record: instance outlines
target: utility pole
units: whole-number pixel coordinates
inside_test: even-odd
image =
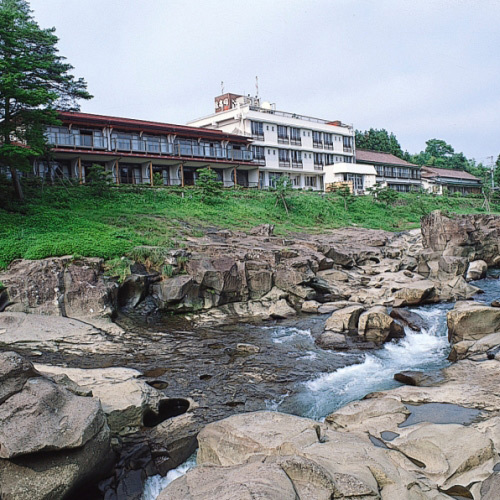
[[[492,191],[493,191],[495,187],[494,184],[494,168],[495,170],[494,156],[488,156],[487,159],[490,160],[490,165],[491,183],[491,187]]]

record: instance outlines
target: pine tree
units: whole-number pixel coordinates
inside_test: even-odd
[[[0,0],[0,165],[9,167],[16,195],[19,200],[23,200],[23,193],[18,172],[29,168],[30,159],[43,154],[46,149],[46,142],[44,132],[47,125],[58,123],[56,110],[78,110],[77,99],[88,99],[92,97],[86,90],[88,84],[81,78],[77,79],[69,73],[73,68],[58,52],[56,45],[58,41],[54,28],[44,29],[40,28],[34,19],[28,3],[24,0]]]

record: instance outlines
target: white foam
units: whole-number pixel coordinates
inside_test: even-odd
[[[189,470],[196,465],[196,452],[187,461],[180,465],[175,469],[169,471],[166,476],[163,477],[159,475],[149,477],[145,482],[143,491],[142,500],[155,500],[164,489],[173,481],[179,477],[183,476]]]
[[[406,337],[398,341],[385,344],[382,349],[364,355],[364,359],[361,363],[344,367],[332,372],[321,375],[305,383],[306,393],[302,395],[303,404],[307,407],[306,416],[319,419],[338,408],[354,400],[360,399],[370,392],[387,389],[395,385],[393,378],[394,374],[402,370],[415,369],[433,369],[444,365],[449,344],[446,335],[446,311],[442,309],[417,311],[429,321],[430,328],[418,334],[406,328]]]
[[[292,341],[302,337],[302,338],[312,342],[313,338],[310,330],[306,330],[293,327],[279,327],[275,328],[272,334],[273,338],[273,342],[279,344]]]

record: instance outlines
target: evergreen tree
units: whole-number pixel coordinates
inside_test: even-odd
[[[30,158],[43,154],[46,148],[45,126],[58,123],[56,110],[78,110],[76,99],[89,99],[93,97],[86,91],[86,83],[82,78],[77,79],[69,73],[73,68],[58,52],[56,45],[58,41],[54,28],[44,29],[40,28],[32,16],[28,3],[24,0],[0,0],[0,165],[9,167],[17,198],[23,200],[23,193],[18,174],[18,170],[28,170]]]
[[[404,154],[400,145],[395,135],[391,131],[390,135],[384,128],[380,130],[371,128],[370,130],[362,132],[363,131],[356,130],[355,135],[356,147],[359,148],[382,152],[390,153],[400,158],[403,158]]]

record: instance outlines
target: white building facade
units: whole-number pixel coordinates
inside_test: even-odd
[[[255,172],[248,171],[248,186],[264,188],[274,187],[278,178],[283,175],[287,175],[295,188],[318,190],[325,190],[325,171],[331,166],[349,164],[353,164],[355,152],[353,127],[345,125],[339,121],[329,121],[276,110],[274,105],[267,102],[262,102],[258,98],[227,93],[215,98],[215,114],[189,122],[190,126],[218,129],[227,133],[236,134],[252,138],[253,160],[256,166]]]

